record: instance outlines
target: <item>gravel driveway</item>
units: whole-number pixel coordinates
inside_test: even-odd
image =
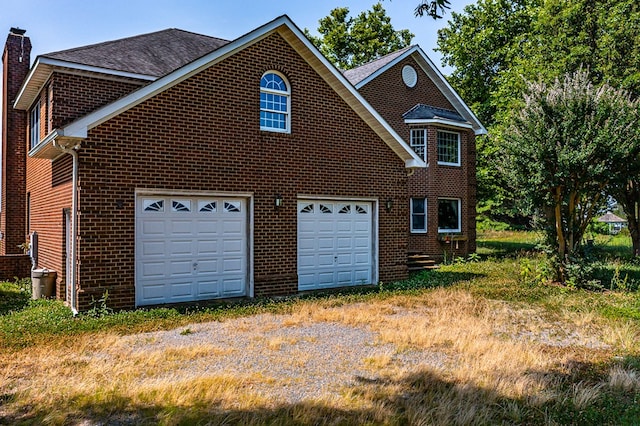
[[[299,324],[288,324],[286,315],[263,314],[255,316],[217,322],[197,324],[172,330],[124,336],[120,346],[130,348],[132,354],[139,355],[157,350],[186,349],[200,345],[215,345],[215,350],[211,354],[194,358],[169,374],[177,380],[195,377],[227,375],[242,376],[256,375],[263,378],[254,383],[252,390],[273,402],[294,404],[302,401],[337,396],[342,388],[360,381],[376,380],[375,369],[367,366],[377,359],[401,369],[414,370],[418,367],[443,368],[447,356],[440,353],[413,350],[398,352],[394,345],[379,342],[378,335],[368,329],[329,322],[307,322]]]

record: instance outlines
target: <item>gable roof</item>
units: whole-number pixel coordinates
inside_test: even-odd
[[[163,76],[200,57],[211,52],[228,43],[230,41],[177,29],[172,28],[150,33],[76,48],[42,55],[41,57],[77,64],[91,66],[104,69],[158,77]]]
[[[74,145],[87,136],[89,130],[130,109],[150,98],[174,86],[209,67],[218,63],[274,33],[278,34],[293,47],[318,74],[353,110],[405,163],[407,168],[426,167],[425,163],[346,79],[317,49],[304,35],[302,31],[285,15],[284,15],[211,52],[117,100],[51,133],[28,153],[32,157],[53,159],[61,154],[53,144]]]
[[[388,54],[382,57],[360,66],[343,72],[344,76],[349,80],[349,82],[355,86],[362,81],[395,59],[414,46],[410,46]]]
[[[358,90],[368,83],[376,78],[398,63],[411,56],[456,110],[465,120],[470,123],[476,135],[485,134],[488,132],[468,106],[451,86],[443,75],[421,48],[417,44],[390,54],[357,68],[345,72],[345,76]]]
[[[168,29],[160,31],[61,51],[40,55],[36,59],[14,103],[16,109],[28,109],[35,100],[41,88],[55,69],[71,70],[77,72],[89,72],[116,77],[133,78],[145,81],[153,81],[229,43],[229,41],[176,29]]]

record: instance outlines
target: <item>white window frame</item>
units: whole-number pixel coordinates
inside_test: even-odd
[[[428,205],[427,198],[417,197],[412,197],[410,200],[410,233],[417,233],[422,234],[427,233],[428,228],[427,217],[427,207]],[[424,215],[424,229],[415,229],[414,226],[414,219],[413,221],[415,215]],[[414,200],[424,200],[424,213],[414,213]]]
[[[442,197],[438,199],[438,233],[456,233],[461,232],[462,213],[461,208],[461,199],[455,198],[450,198]],[[440,228],[440,201],[453,201],[457,202],[457,228]]]
[[[29,132],[30,148],[32,149],[39,144],[40,140],[40,114],[41,104],[39,99],[32,108],[29,113],[29,124],[30,134]]]
[[[439,165],[457,166],[461,166],[461,137],[459,132],[450,131],[442,130],[438,129],[436,133],[437,133],[436,138],[436,150],[438,162]],[[440,148],[440,134],[446,134],[455,135],[457,138],[457,144],[456,148],[457,152],[457,162],[450,162],[440,161],[440,154],[439,156]]]
[[[422,148],[422,159],[427,162],[427,128],[414,128],[410,130],[410,145],[413,150],[419,155],[415,148],[418,147]],[[422,135],[419,134],[422,133]]]
[[[285,128],[283,129],[275,127],[264,126],[260,123],[260,130],[273,132],[290,133],[291,123],[291,88],[290,84],[285,76],[279,72],[270,69],[261,76],[261,81],[266,75],[273,74],[278,76],[283,80],[287,90],[285,91],[277,90],[263,87],[260,83],[260,94],[271,94],[286,97],[286,112],[268,109],[260,107],[260,121],[262,121],[262,113],[265,112],[277,114],[281,114],[285,116]]]

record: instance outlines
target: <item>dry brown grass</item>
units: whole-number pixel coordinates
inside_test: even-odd
[[[136,416],[137,421],[169,424],[216,419],[216,423],[260,424],[269,420],[281,425],[294,418],[301,424],[318,424],[318,418],[327,412],[326,424],[363,423],[388,424],[485,424],[501,419],[513,423],[525,422],[546,406],[570,401],[579,410],[597,401],[605,388],[640,391],[640,380],[635,370],[613,367],[605,381],[573,381],[585,362],[596,363],[610,359],[613,352],[637,349],[638,326],[613,326],[590,314],[564,311],[552,322],[541,309],[485,299],[459,289],[441,289],[419,295],[400,295],[368,302],[339,305],[324,301],[303,303],[280,323],[265,321],[255,325],[250,317],[237,320],[238,330],[277,331],[279,326],[294,327],[315,322],[332,322],[371,330],[378,336],[373,345],[390,345],[396,349],[360,361],[375,379],[363,379],[354,384],[344,384],[340,393],[284,406],[263,389],[300,385],[302,377],[274,378],[261,369],[240,374],[207,371],[206,366],[218,357],[233,355],[233,349],[219,348],[214,341],[158,348],[154,335],[142,335],[132,347],[131,338],[105,334],[72,338],[72,342],[62,340],[0,355],[0,392],[5,402],[0,407],[0,418],[33,419],[49,424],[79,423],[82,419]],[[300,343],[300,339],[276,336],[255,339],[253,350],[276,353]],[[304,371],[312,356],[293,349],[288,358],[280,361]],[[428,354],[443,354],[441,367],[422,362]]]

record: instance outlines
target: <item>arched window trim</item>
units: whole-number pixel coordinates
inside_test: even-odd
[[[291,123],[290,124],[291,116],[291,87],[287,78],[280,72],[273,70],[269,70],[262,75],[260,81],[260,92],[261,96],[260,115],[260,129],[266,131],[290,133]],[[262,102],[262,93],[285,97],[286,101],[286,111],[280,111],[273,109],[264,108]],[[263,87],[262,83],[262,79],[269,74],[273,74],[276,75],[282,79],[286,87],[285,91]],[[281,114],[284,115],[284,128],[269,126],[264,125],[263,118],[263,113]]]

